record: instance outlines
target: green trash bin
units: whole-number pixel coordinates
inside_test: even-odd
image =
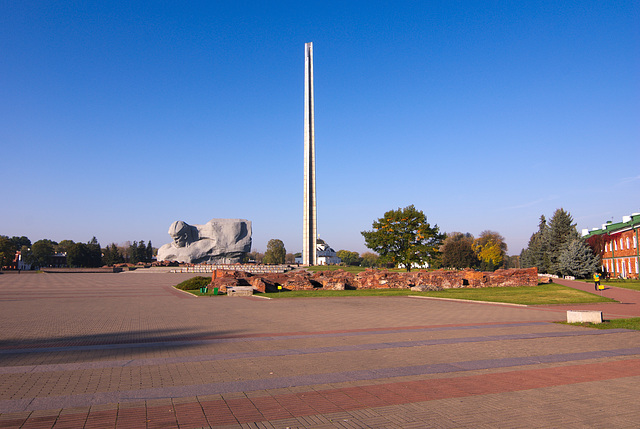
[[[219,288],[215,287],[213,289],[213,295],[217,295],[218,293]]]
[[[206,294],[207,292],[207,287],[205,286],[206,287],[202,287],[201,286],[200,291],[202,294]]]

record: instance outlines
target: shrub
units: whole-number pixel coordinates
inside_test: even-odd
[[[184,281],[174,287],[178,289],[185,290],[197,290],[203,287],[208,286],[211,282],[211,278],[209,277],[197,276]]]

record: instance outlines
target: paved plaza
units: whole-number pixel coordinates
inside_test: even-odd
[[[600,330],[551,323],[566,319],[566,309],[602,310],[607,318],[640,315],[640,292],[609,288],[602,293],[622,303],[575,306],[530,307],[403,297],[370,297],[270,299],[255,297],[195,297],[170,287],[193,275],[131,272],[112,274],[0,274],[0,428],[307,428],[322,428],[599,427],[638,428],[640,420],[640,331]],[[588,290],[594,286],[564,282]]]

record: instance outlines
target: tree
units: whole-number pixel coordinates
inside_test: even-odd
[[[561,274],[571,276],[578,278],[586,278],[598,270],[600,264],[600,260],[599,256],[595,255],[591,248],[580,239],[575,239],[565,246],[559,257],[558,263]]]
[[[530,238],[527,249],[523,250],[521,253],[521,264],[523,268],[537,267],[539,273],[548,273],[550,265],[548,247],[549,249],[549,228],[546,222],[545,216],[541,215],[539,223],[539,229]]]
[[[509,256],[504,256],[503,266],[505,269],[514,268],[520,268],[520,255],[513,255]]]
[[[88,263],[89,259],[89,250],[86,244],[82,243],[75,243],[69,247],[67,251],[67,265],[72,268],[81,267],[86,267]]]
[[[404,265],[407,271],[411,270],[412,264],[422,265],[434,261],[439,253],[439,248],[444,237],[439,231],[438,225],[431,227],[424,213],[418,210],[412,205],[402,209],[392,210],[385,213],[383,217],[373,222],[371,231],[362,231],[366,246],[379,254],[381,262],[392,262],[395,266]]]
[[[288,264],[294,264],[295,262],[295,255],[291,253],[287,253],[285,256],[285,263]]]
[[[346,266],[358,266],[361,264],[361,260],[360,255],[356,252],[345,250],[339,250],[336,254]]]
[[[55,250],[58,252],[63,252],[61,253],[67,252],[71,246],[75,244],[74,241],[70,240],[63,240],[55,246]]]
[[[267,249],[264,255],[264,259],[263,260],[265,264],[284,264],[285,261],[286,251],[284,244],[281,240],[277,239],[271,239],[267,245]]]
[[[99,243],[94,236],[91,240],[86,243],[75,243],[68,248],[67,253],[67,265],[70,267],[95,268],[103,265],[102,256],[102,251]]]
[[[54,250],[55,244],[50,240],[46,239],[42,239],[37,241],[33,243],[29,262],[34,265],[38,267],[46,267],[50,265],[51,259],[55,252]]]
[[[484,230],[474,242],[472,247],[480,263],[480,270],[492,271],[499,267],[502,263],[507,250],[507,245],[504,240],[504,237],[497,232],[488,230]]]
[[[370,268],[379,266],[378,265],[379,255],[376,254],[372,252],[365,252],[361,254],[361,266]]]
[[[264,254],[257,251],[252,251],[254,252],[250,252],[246,255],[249,261],[254,261],[259,264],[263,263],[264,258]]]
[[[147,262],[147,247],[145,244],[144,240],[141,240],[138,244],[137,251],[136,249],[138,262]]]
[[[136,264],[140,261],[138,249],[139,248],[138,243],[137,241],[133,241],[130,245],[127,252],[128,256],[128,262],[132,264]]]
[[[474,237],[472,234],[468,233],[464,234],[460,232],[453,232],[448,234],[441,247],[442,257],[442,264],[444,267],[461,269],[462,268],[471,268],[479,266],[479,261],[473,249]]]
[[[32,243],[31,242],[29,238],[25,236],[14,236],[10,238],[11,242],[12,242],[16,245],[18,249],[22,248],[23,246],[30,247]]]
[[[9,266],[13,263],[18,247],[12,240],[5,236],[0,236],[0,270],[4,266]]]
[[[97,240],[95,236],[87,244],[88,259],[85,266],[93,268],[95,267],[99,267],[103,265],[102,260],[102,251],[100,245]]]
[[[548,240],[548,248],[549,272],[553,274],[561,274],[559,258],[561,254],[570,243],[579,237],[579,235],[570,213],[566,212],[563,208],[559,208],[555,212],[549,223]]]
[[[124,259],[117,246],[115,243],[112,243],[103,250],[103,261],[105,265],[112,266],[116,264],[123,263]]]

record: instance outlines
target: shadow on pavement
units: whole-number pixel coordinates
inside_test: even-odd
[[[77,354],[73,361],[84,361],[114,357],[130,357],[164,349],[169,350],[183,349],[200,345],[202,341],[207,341],[241,336],[241,331],[223,330],[212,331],[175,329],[159,329],[157,330],[138,330],[134,331],[52,337],[36,339],[0,339],[0,365],[16,365],[18,361],[20,365],[29,365],[30,355],[37,359],[38,364],[49,363],[69,362],[69,353]]]

